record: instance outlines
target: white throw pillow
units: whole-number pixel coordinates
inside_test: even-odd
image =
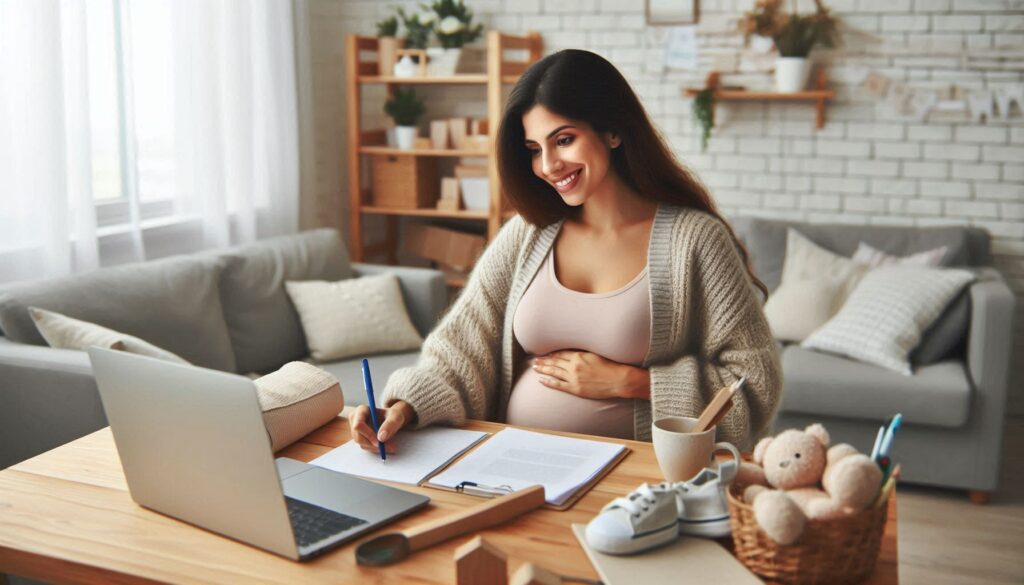
[[[146,356],[177,363],[188,364],[187,361],[173,353],[160,348],[141,339],[92,323],[76,319],[54,312],[34,307],[28,307],[29,314],[40,334],[51,347],[84,351],[91,346],[98,346]]]
[[[836,314],[867,268],[850,259],[822,248],[790,227],[787,231],[787,245],[780,285],[770,296],[765,306],[766,317],[775,338],[786,341],[800,341]]]
[[[826,278],[819,278],[782,283],[771,295],[764,306],[764,311],[774,337],[779,340],[797,342],[801,341],[830,319],[840,308],[835,304],[839,298],[840,282]]]
[[[887,265],[894,265],[936,267],[940,265],[948,249],[946,245],[930,250],[902,257],[892,255],[877,249],[862,241],[852,257],[853,261],[867,265],[872,268]]]
[[[908,358],[910,351],[918,345],[923,332],[935,321],[950,302],[966,285],[975,279],[975,274],[966,270],[897,266],[884,266],[868,272],[836,316],[808,337],[801,345],[805,348],[831,352],[876,365],[910,376],[912,371]]]
[[[320,362],[389,351],[401,351],[418,349],[423,341],[408,316],[402,297],[397,277],[392,273],[333,282],[319,281],[286,281],[286,290],[299,314],[311,356],[315,360]]]

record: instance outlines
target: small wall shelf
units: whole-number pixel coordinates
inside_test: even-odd
[[[708,75],[705,87],[714,89],[714,101],[771,101],[808,102],[816,104],[816,126],[819,130],[825,126],[825,103],[835,97],[834,91],[827,88],[827,75],[823,69],[818,71],[815,81],[815,89],[789,93],[762,91],[751,91],[740,89],[719,88],[719,73],[713,71]],[[690,97],[695,96],[702,90],[693,88],[684,90],[685,95]]]

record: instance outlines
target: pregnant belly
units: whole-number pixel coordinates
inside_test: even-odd
[[[634,439],[633,405],[631,400],[618,398],[598,400],[578,397],[571,394],[544,386],[540,381],[540,375],[530,369],[526,369],[516,383],[511,394],[505,420],[510,424],[554,430],[628,439]]]

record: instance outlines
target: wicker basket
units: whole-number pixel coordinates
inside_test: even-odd
[[[748,569],[771,582],[806,585],[815,584],[850,584],[859,582],[872,573],[878,558],[889,507],[887,503],[850,516],[829,520],[814,520],[807,523],[804,532],[796,543],[784,546],[777,543],[765,534],[758,525],[752,507],[742,501],[742,488],[734,485],[729,491],[730,522],[734,544],[734,554]]]

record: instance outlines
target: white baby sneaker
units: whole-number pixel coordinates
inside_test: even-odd
[[[607,554],[626,555],[649,549],[671,541],[678,537],[678,519],[677,491],[671,484],[663,483],[654,485],[644,484],[626,496],[615,499],[609,504],[587,525],[585,533],[587,543],[596,550]]]
[[[717,468],[705,468],[690,480],[673,484],[673,488],[677,495],[679,512],[678,519],[680,533],[695,536],[710,538],[728,537],[731,533],[729,522],[729,511],[726,491],[734,478],[737,470],[735,461],[722,462]]]

